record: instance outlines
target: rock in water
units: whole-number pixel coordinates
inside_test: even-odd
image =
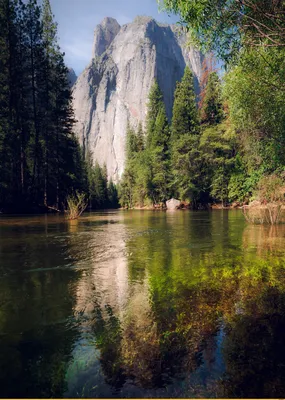
[[[77,121],[75,128],[75,132],[85,151],[90,151],[94,159],[98,161],[101,166],[106,163],[108,174],[116,183],[123,173],[125,161],[125,143],[127,122],[136,127],[139,121],[145,123],[147,108],[148,93],[156,77],[163,93],[167,114],[170,120],[176,83],[183,75],[186,64],[191,68],[194,74],[195,89],[197,93],[202,70],[202,55],[195,49],[186,45],[186,37],[182,30],[175,26],[159,24],[151,17],[137,17],[133,22],[120,27],[116,20],[107,17],[96,27],[94,37],[93,57],[90,63],[78,78],[73,90],[75,117]]]
[[[167,201],[166,200],[166,204],[167,210],[175,210],[179,208],[181,204],[182,203],[178,200],[173,198],[171,199]]]

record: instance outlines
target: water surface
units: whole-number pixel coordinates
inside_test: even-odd
[[[285,389],[285,227],[249,226],[239,211],[216,211],[210,212],[189,212],[115,211],[86,214],[78,221],[67,222],[61,216],[1,217],[0,222],[0,397],[251,397],[283,397]]]

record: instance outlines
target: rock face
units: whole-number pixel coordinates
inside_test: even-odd
[[[172,210],[177,210],[180,206],[181,205],[181,201],[171,198],[173,199],[171,199],[167,201],[166,200],[166,204],[167,210],[174,211]]]
[[[75,83],[77,79],[77,77],[74,70],[71,67],[70,69],[69,67],[67,76],[70,88],[72,88]]]
[[[107,17],[95,28],[94,35],[94,43],[93,47],[92,58],[100,57],[108,48],[119,31],[120,30],[120,26],[116,20],[112,18]]]
[[[154,19],[147,17],[137,17],[133,22],[120,27],[116,20],[107,17],[96,27],[94,37],[93,57],[90,63],[78,78],[73,89],[75,116],[77,120],[75,131],[85,151],[90,150],[94,158],[102,165],[106,162],[108,174],[116,183],[123,173],[125,160],[125,141],[127,122],[136,127],[139,121],[145,123],[148,95],[155,78],[156,78],[162,90],[168,116],[170,120],[176,82],[180,80],[183,75],[186,64],[190,66],[194,74],[195,87],[198,94],[198,84],[202,71],[202,57],[200,53],[191,47],[187,48],[185,34],[175,26],[158,24]]]

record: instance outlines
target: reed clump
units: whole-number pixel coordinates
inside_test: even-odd
[[[83,212],[84,212],[87,207],[88,203],[86,196],[84,193],[76,192],[77,193],[68,196],[66,200],[67,204],[67,217],[69,220],[73,220],[78,219]]]

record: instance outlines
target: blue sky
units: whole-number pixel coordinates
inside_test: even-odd
[[[93,33],[96,25],[101,22],[103,18],[107,16],[115,18],[121,25],[130,22],[138,15],[145,15],[154,17],[158,22],[174,23],[179,19],[174,16],[169,17],[166,13],[160,12],[156,0],[50,0],[53,13],[58,24],[58,31],[59,41],[61,48],[65,53],[65,58],[67,66],[73,68],[77,75],[84,69],[91,59],[93,38]]]

